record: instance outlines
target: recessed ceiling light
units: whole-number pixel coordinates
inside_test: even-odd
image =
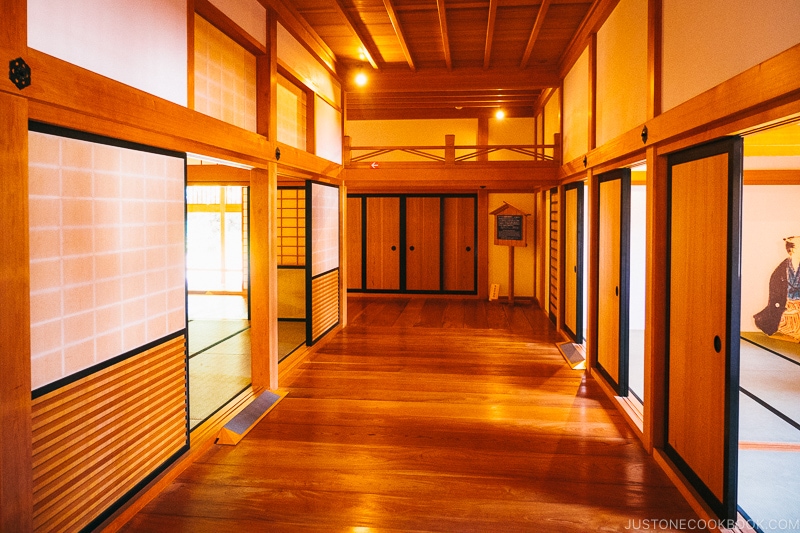
[[[498,109],[495,114],[495,118],[500,119],[506,118],[505,117],[505,113],[502,109]]]
[[[355,82],[358,86],[362,87],[366,85],[368,80],[367,76],[363,71],[359,71],[361,72],[358,72],[355,78]]]

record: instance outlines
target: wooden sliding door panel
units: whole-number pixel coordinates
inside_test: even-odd
[[[440,207],[441,201],[439,197],[407,197],[406,202],[406,290],[439,291],[441,288],[440,277],[441,251],[441,224]]]
[[[443,230],[444,238],[443,251],[444,255],[443,272],[444,278],[443,282],[444,290],[449,291],[475,291],[476,287],[475,276],[475,241],[476,237],[475,214],[476,201],[474,197],[444,197],[443,202]]]
[[[583,280],[582,245],[583,223],[583,182],[566,185],[564,212],[564,258],[565,262],[564,271],[564,325],[568,332],[576,343],[583,343],[582,311],[583,307]]]
[[[668,168],[670,185],[669,268],[669,330],[667,370],[667,451],[721,518],[730,518],[736,515],[736,460],[738,433],[738,346],[740,290],[739,269],[739,248],[741,169],[741,139],[726,140],[670,156]]]
[[[600,183],[599,206],[599,241],[598,245],[599,261],[598,297],[597,362],[615,384],[619,384],[620,312],[619,288],[621,267],[620,260],[621,222],[620,218],[622,187],[620,179]]]
[[[362,205],[365,200],[361,197],[347,197],[347,285],[349,289],[359,289],[363,288],[363,237],[362,226],[363,220]]]
[[[598,252],[597,333],[597,362],[600,371],[621,396],[627,396],[629,283],[630,187],[630,169],[620,169],[598,177],[599,185],[597,216],[599,233]]]
[[[366,230],[367,247],[366,255],[367,289],[377,289],[396,290],[400,289],[400,197],[367,197],[367,219]]]

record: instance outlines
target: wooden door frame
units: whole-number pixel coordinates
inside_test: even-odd
[[[740,266],[741,258],[741,217],[743,146],[742,137],[726,137],[698,145],[667,155],[667,171],[666,284],[665,291],[666,309],[664,395],[664,452],[718,517],[725,520],[735,520],[738,512],[737,499],[739,405],[739,346],[741,294]],[[669,332],[670,326],[672,220],[672,166],[724,154],[728,154],[728,186],[726,284],[726,340],[725,349],[727,384],[725,395],[725,439],[723,483],[723,499],[719,500],[669,443],[669,402],[670,352]]]

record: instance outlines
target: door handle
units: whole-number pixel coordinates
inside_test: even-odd
[[[392,245],[394,246],[391,246],[391,250],[394,251],[396,250],[396,246]]]
[[[416,250],[415,249],[415,248],[413,245],[408,248],[412,251]]]
[[[619,296],[619,287],[617,286],[615,286],[615,296]]]
[[[471,251],[471,247],[469,246],[467,246],[466,249],[467,252],[470,252]]]
[[[718,335],[714,337],[714,346],[715,352],[719,354],[721,350],[722,346],[721,340],[719,336]]]

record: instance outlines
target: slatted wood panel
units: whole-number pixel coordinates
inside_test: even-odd
[[[599,183],[599,234],[598,251],[599,257],[598,280],[598,293],[597,362],[615,384],[619,384],[620,322],[620,283],[621,205],[622,182],[618,179]]]
[[[551,320],[555,321],[557,316],[558,304],[558,256],[559,206],[557,189],[552,189],[549,194],[550,198],[550,202],[549,211],[550,215],[549,226],[549,272],[548,276],[549,294],[549,306],[548,310]]]
[[[441,218],[440,207],[441,201],[439,197],[407,197],[406,205],[406,290],[425,290],[436,291],[440,290],[441,234],[440,222]]]
[[[363,219],[362,208],[363,198],[359,197],[348,197],[347,202],[347,237],[346,241],[347,251],[347,287],[351,289],[359,289],[363,288],[363,242],[362,225]]]
[[[186,370],[185,337],[181,335],[160,345],[35,399],[32,404],[34,509],[34,530],[44,532],[81,530],[188,444],[186,420]]]
[[[400,288],[400,197],[367,197],[367,204],[367,289],[384,289],[395,290]]]
[[[475,199],[471,197],[445,197],[444,202],[444,247],[443,267],[444,273],[444,290],[453,291],[475,291]]]
[[[312,319],[311,324],[312,342],[317,340],[327,331],[339,322],[339,272],[338,269],[312,279]]]

